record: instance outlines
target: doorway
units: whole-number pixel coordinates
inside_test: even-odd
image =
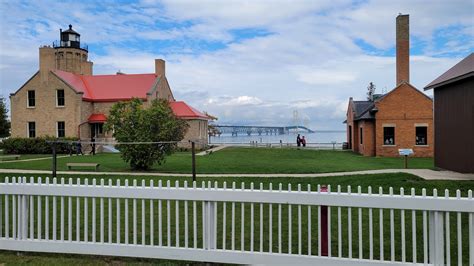
[[[103,123],[92,123],[91,125],[90,123],[91,133],[91,138],[95,138],[102,137],[103,135]]]

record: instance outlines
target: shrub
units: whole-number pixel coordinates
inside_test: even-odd
[[[58,140],[58,139],[49,135],[44,137],[32,138],[11,138],[3,140],[3,148],[5,154],[52,154],[52,148],[51,144],[46,142],[49,141]],[[56,145],[56,150],[58,154],[66,154],[70,152],[71,145],[67,143],[60,143]],[[73,141],[77,140],[77,138],[61,138],[60,140]]]

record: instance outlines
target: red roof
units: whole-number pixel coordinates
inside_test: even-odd
[[[169,103],[171,108],[176,116],[183,119],[209,119],[209,117],[201,112],[186,104],[185,102],[181,101],[173,101]]]
[[[83,99],[87,101],[100,102],[112,102],[133,99],[131,98],[147,99],[147,95],[156,83],[157,77],[155,74],[128,74],[106,75],[79,75],[55,69],[54,73],[78,92],[83,93]],[[209,117],[181,101],[170,101],[170,106],[176,116],[183,119],[209,119]],[[105,122],[107,118],[104,114],[92,114],[87,121],[92,122]]]
[[[97,122],[106,122],[107,118],[104,114],[91,114],[88,119],[88,122],[92,123]]]
[[[83,99],[85,100],[101,102],[102,101],[114,101],[127,100],[133,98],[147,99],[146,98],[147,93],[151,90],[155,83],[157,76],[154,74],[131,74],[109,75],[78,75],[68,72],[57,70],[53,72],[77,91],[83,93]]]

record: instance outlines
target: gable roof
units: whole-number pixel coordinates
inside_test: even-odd
[[[472,53],[444,73],[427,85],[424,89],[425,90],[433,89],[459,80],[470,76],[474,76],[474,53]]]
[[[376,102],[381,102],[387,98],[398,89],[401,87],[406,85],[407,86],[418,93],[431,101],[433,101],[433,99],[409,83],[404,81],[402,82],[389,92],[383,95],[383,96],[376,100]]]
[[[169,104],[174,114],[178,117],[184,119],[192,119],[209,120],[210,118],[206,115],[188,105],[184,102],[182,101],[170,101]]]
[[[375,117],[372,112],[370,112],[375,106],[374,102],[370,101],[353,101],[353,105],[352,106],[354,113],[354,120],[374,119]]]
[[[77,75],[72,73],[59,70],[55,70],[53,73],[76,90],[78,92],[82,92],[84,100],[101,102],[105,102],[127,100],[134,98],[146,99],[147,93],[155,86],[155,82],[158,77],[154,74],[131,74],[109,75]]]

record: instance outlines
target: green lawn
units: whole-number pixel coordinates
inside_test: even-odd
[[[224,173],[228,174],[235,173],[315,173],[352,171],[379,169],[404,168],[403,158],[371,157],[366,157],[347,151],[307,150],[268,148],[227,148],[207,156],[196,156],[198,173]],[[66,162],[93,162],[100,163],[100,171],[131,171],[128,165],[121,159],[119,154],[99,154],[95,156],[76,156],[58,159],[58,170],[67,170]],[[168,157],[164,165],[155,165],[151,171],[173,173],[191,173],[191,154],[187,152],[178,152]],[[8,163],[0,163],[0,168],[28,169],[51,170],[51,160]],[[433,158],[409,158],[409,168],[433,168]]]
[[[444,195],[444,189],[449,189],[451,197],[455,195],[455,190],[459,188],[464,197],[469,189],[474,189],[474,181],[427,181],[409,174],[398,173],[396,174],[362,175],[333,177],[307,178],[232,178],[228,177],[216,178],[199,178],[198,187],[201,186],[201,181],[219,182],[220,188],[225,180],[228,187],[235,181],[237,189],[241,187],[241,182],[245,182],[245,187],[249,189],[251,181],[255,183],[255,187],[259,189],[259,184],[263,183],[264,188],[268,188],[270,183],[276,188],[280,182],[286,191],[290,182],[293,189],[297,189],[297,185],[301,184],[304,191],[309,183],[314,191],[318,184],[331,185],[334,190],[338,184],[342,186],[342,191],[346,191],[348,185],[352,186],[352,192],[356,191],[358,186],[362,186],[362,191],[366,192],[368,186],[372,186],[375,191],[381,185],[386,193],[389,187],[393,187],[396,194],[402,186],[407,192],[413,187],[419,195],[422,188],[427,188],[427,194],[431,196],[433,187],[438,189],[438,193]],[[161,263],[170,264],[183,264],[180,262],[87,256],[49,255],[29,253],[20,257],[16,257],[13,252],[0,251],[0,262],[43,265],[77,264],[95,265],[112,264],[125,264],[134,263],[144,265]],[[282,215],[283,253],[288,251],[288,206],[282,204]],[[362,209],[363,247],[364,258],[368,258],[368,209]],[[353,257],[358,257],[358,225],[357,208],[352,208],[353,248]],[[401,259],[400,211],[395,211],[395,236],[396,258]],[[342,208],[342,222],[343,256],[347,256],[348,245],[347,240],[347,234],[348,208]],[[406,222],[407,260],[411,262],[411,211],[405,211]],[[417,212],[417,241],[418,261],[422,261],[422,219],[421,212]],[[307,252],[307,206],[302,207],[302,246],[303,252]],[[292,206],[293,215],[292,230],[293,240],[291,245],[293,252],[297,252],[298,248],[297,239],[297,206]],[[453,265],[457,263],[456,245],[455,216],[451,213],[451,240]],[[236,249],[240,249],[241,210],[240,204],[236,204]],[[273,213],[273,240],[272,247],[274,251],[278,250],[277,241],[277,207],[275,203],[272,207]],[[268,250],[268,231],[269,205],[264,204],[264,250]],[[255,204],[255,248],[259,248],[259,204]],[[171,219],[171,242],[175,243],[175,202],[171,201],[170,207]],[[219,238],[218,247],[222,247],[222,203],[218,203],[218,234]],[[245,239],[249,239],[250,225],[248,221],[250,214],[250,204],[246,203],[245,208]],[[385,239],[390,239],[388,210],[384,211],[384,231]],[[227,248],[230,248],[230,204],[227,204]],[[336,208],[332,208],[331,219],[332,232],[337,232],[337,213]],[[379,237],[378,230],[374,230],[374,257],[378,258]],[[182,185],[185,180],[191,182],[189,178],[171,178],[160,178],[165,183],[169,179],[173,187],[176,180]],[[313,240],[311,244],[314,255],[317,251],[317,230],[313,228],[312,232]],[[333,256],[337,256],[337,233],[332,233],[332,248]],[[468,254],[468,234],[463,234],[463,254]],[[390,258],[390,243],[386,240],[384,244],[384,253],[385,259]],[[156,185],[158,177],[136,177],[139,185],[143,179],[148,185],[149,179],[154,179]],[[374,229],[379,229],[378,210],[374,210]],[[311,207],[312,218],[316,226],[317,216],[317,207]],[[137,227],[138,243],[141,243],[141,222],[140,218]],[[462,224],[465,233],[468,226],[467,215],[463,215]],[[183,246],[184,226],[180,224],[180,241]],[[141,201],[137,201],[137,217],[141,216]],[[149,218],[149,201],[146,201],[146,222]],[[184,217],[183,203],[180,202],[180,216]],[[113,177],[114,181],[119,178],[122,184],[127,177]],[[198,203],[198,221],[201,222],[200,209],[200,203]],[[163,218],[163,228],[166,228],[166,214]],[[166,205],[164,200],[162,213],[166,213]],[[115,219],[113,220],[113,237],[115,234]],[[105,210],[109,207],[106,199],[104,203]],[[132,211],[132,202],[129,200],[129,210]],[[76,182],[76,177],[84,178],[88,176],[72,176]],[[168,240],[165,233],[163,240],[165,244]],[[190,208],[189,218],[192,222],[192,212]],[[198,232],[198,242],[201,243],[201,236]],[[245,248],[249,248],[250,243],[246,241]],[[2,182],[6,174],[0,174]],[[97,176],[108,180],[109,176]],[[75,209],[73,209],[73,221],[75,221]],[[99,200],[97,200],[97,213],[99,210]],[[108,239],[107,230],[105,230],[105,239]],[[106,210],[105,221],[109,218]],[[73,226],[73,236],[75,236],[75,226]],[[89,239],[91,239],[91,231],[89,227]],[[146,238],[151,237],[146,230]],[[159,242],[155,233],[155,243]],[[125,209],[123,200],[121,210]],[[156,210],[158,204],[155,201],[154,205]],[[89,199],[89,212],[91,208],[91,203]],[[465,264],[469,259],[465,256]],[[159,227],[155,223],[155,230]],[[75,208],[75,202],[71,205]],[[113,216],[115,217],[115,205]]]

